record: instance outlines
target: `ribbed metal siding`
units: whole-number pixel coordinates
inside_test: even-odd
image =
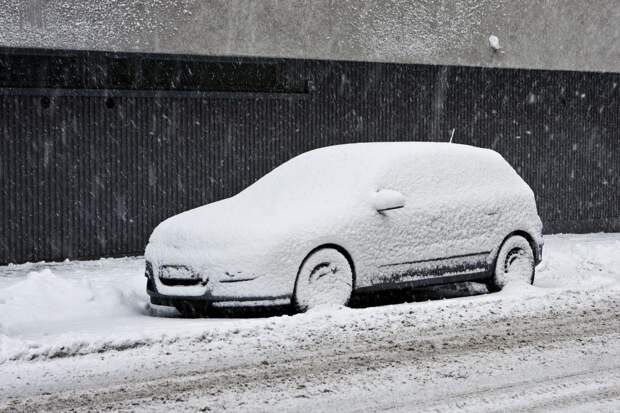
[[[501,153],[533,188],[538,200],[539,211],[547,232],[619,231],[620,227],[620,80],[619,74],[486,69],[474,68],[451,68],[446,127],[456,128],[455,141],[492,148]]]
[[[345,62],[279,60],[288,79],[309,84],[308,94],[177,93],[98,91],[85,94],[76,91],[0,89],[0,180],[2,195],[0,226],[0,263],[141,253],[152,229],[163,219],[184,210],[233,195],[287,159],[313,148],[343,142],[410,140],[447,141],[454,128],[454,141],[492,148],[502,153],[534,189],[546,232],[620,231],[620,143],[620,78],[619,74],[559,72]],[[42,107],[41,97],[50,97],[49,108]],[[84,58],[102,57],[92,53]]]

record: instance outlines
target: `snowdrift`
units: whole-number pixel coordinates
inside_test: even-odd
[[[312,341],[316,331],[353,331],[357,328],[385,329],[402,320],[439,325],[454,322],[464,322],[462,309],[466,308],[470,317],[502,317],[521,312],[560,311],[562,307],[572,309],[580,303],[589,308],[598,300],[617,297],[620,286],[620,234],[591,234],[587,235],[558,235],[546,237],[545,259],[538,269],[538,275],[534,287],[509,289],[498,293],[437,301],[355,309],[325,308],[305,314],[264,319],[205,319],[191,320],[172,318],[176,313],[147,309],[147,297],[144,290],[143,261],[142,257],[56,264],[45,263],[0,267],[0,363],[14,361],[63,357],[146,346],[196,340],[220,343],[227,348],[234,349],[239,340],[252,338],[267,342],[274,336]]]

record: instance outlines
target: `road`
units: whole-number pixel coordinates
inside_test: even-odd
[[[476,284],[417,292],[413,302],[368,306],[361,308],[325,308],[305,314],[248,319],[233,318],[202,320],[186,320],[148,315],[102,318],[100,331],[91,323],[67,322],[63,333],[58,322],[42,336],[35,335],[31,325],[22,331],[4,321],[7,339],[29,345],[28,350],[16,352],[7,344],[6,359],[0,366],[0,411],[70,410],[85,411],[115,410],[124,411],[202,410],[207,411],[465,411],[619,411],[620,402],[620,234],[604,235],[549,237],[546,248],[547,257],[535,286],[515,285],[498,294],[482,294],[484,289]],[[135,333],[136,319],[148,320],[143,330]]]

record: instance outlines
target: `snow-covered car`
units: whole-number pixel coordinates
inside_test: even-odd
[[[336,145],[306,152],[284,163],[235,196],[181,213],[162,222],[152,233],[145,251],[147,290],[153,304],[175,306],[184,315],[202,314],[209,306],[293,305],[301,311],[323,304],[346,305],[354,293],[466,281],[484,281],[491,290],[498,290],[512,280],[533,283],[535,268],[542,256],[542,227],[532,190],[499,154],[491,150],[450,143],[395,142]]]

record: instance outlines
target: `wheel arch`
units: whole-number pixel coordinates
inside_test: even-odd
[[[314,248],[306,254],[304,258],[301,262],[298,267],[296,276],[294,281],[293,292],[292,297],[295,297],[297,285],[297,281],[300,274],[302,268],[308,258],[316,252],[323,249],[335,249],[344,256],[347,260],[351,268],[352,274],[352,292],[356,291],[355,290],[356,282],[356,277],[357,277],[355,264],[352,258],[350,253],[343,247],[337,244],[333,243],[324,243]]]
[[[533,236],[528,232],[524,230],[515,230],[504,237],[497,247],[493,253],[493,267],[494,269],[497,259],[497,257],[502,246],[510,237],[515,236],[521,236],[527,240],[533,252],[535,259],[535,263],[538,264],[541,260],[540,252],[538,247],[535,241]]]

